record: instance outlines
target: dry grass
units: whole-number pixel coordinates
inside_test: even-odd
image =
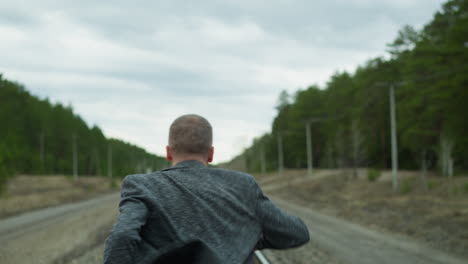
[[[109,179],[102,177],[80,177],[77,181],[73,181],[70,177],[62,176],[34,176],[20,175],[10,180],[7,185],[5,191],[0,198],[0,219],[10,216],[37,209],[91,198],[109,192],[116,191],[117,184],[113,184]]]

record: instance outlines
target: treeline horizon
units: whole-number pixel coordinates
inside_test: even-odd
[[[41,99],[27,91],[23,85],[6,79],[0,73],[0,121],[2,125],[0,132],[0,183],[17,174],[52,174],[73,175],[73,153],[76,149],[77,167],[78,175],[112,175],[116,177],[123,177],[128,174],[144,172],[148,169],[154,170],[167,166],[165,159],[147,152],[145,149],[118,139],[106,137],[98,126],[89,127],[83,119],[73,111],[72,107],[57,103],[53,104],[47,99]],[[108,161],[111,161],[112,167],[108,172]]]
[[[384,169],[391,168],[390,102],[389,87],[394,86],[396,105],[396,119],[399,167],[403,169],[439,169],[444,174],[467,172],[468,165],[468,0],[450,0],[433,16],[432,20],[419,31],[410,26],[403,27],[394,41],[387,45],[388,58],[380,57],[372,59],[361,65],[352,73],[344,71],[334,73],[324,87],[312,85],[291,95],[284,91],[280,94],[276,108],[278,112],[272,123],[271,131],[255,139],[250,147],[232,161],[237,163],[244,159],[247,171],[254,172],[278,170],[279,164],[278,160],[279,138],[283,143],[284,168],[307,168],[306,124],[309,120],[312,142],[313,166],[323,168],[370,167]]]

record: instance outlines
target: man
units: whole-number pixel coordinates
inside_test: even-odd
[[[197,115],[185,115],[178,118],[172,123],[169,133],[169,144],[166,148],[167,158],[174,165],[170,168],[144,175],[130,175],[125,178],[122,185],[119,217],[106,241],[104,259],[106,263],[251,263],[253,250],[267,248],[282,249],[300,246],[309,241],[309,234],[306,226],[299,218],[289,215],[274,205],[263,193],[252,176],[244,173],[222,169],[206,167],[213,158],[214,149],[212,145],[212,127],[206,119]]]

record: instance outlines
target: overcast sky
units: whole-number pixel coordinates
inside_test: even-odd
[[[402,25],[409,24],[419,29],[428,22],[444,1],[436,0],[398,0],[256,1],[252,0],[204,1],[98,1],[0,0],[0,72],[8,79],[21,82],[34,94],[52,101],[72,105],[76,113],[82,116],[89,125],[98,125],[107,136],[119,138],[145,148],[150,152],[163,155],[170,123],[178,116],[187,113],[201,114],[211,122],[214,128],[215,162],[226,161],[238,154],[257,136],[270,130],[271,122],[276,113],[274,106],[281,90],[295,91],[313,84],[323,85],[335,70],[352,70],[370,58],[385,55],[386,44],[393,41]]]

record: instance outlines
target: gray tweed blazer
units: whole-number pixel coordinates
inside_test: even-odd
[[[300,246],[310,240],[307,226],[297,217],[288,214],[276,206],[265,196],[252,176],[236,171],[207,167],[196,161],[188,160],[164,170],[146,174],[126,176],[122,184],[121,197],[119,207],[120,213],[105,243],[104,263],[120,264],[137,263],[251,263],[253,250],[266,248],[282,249]]]

